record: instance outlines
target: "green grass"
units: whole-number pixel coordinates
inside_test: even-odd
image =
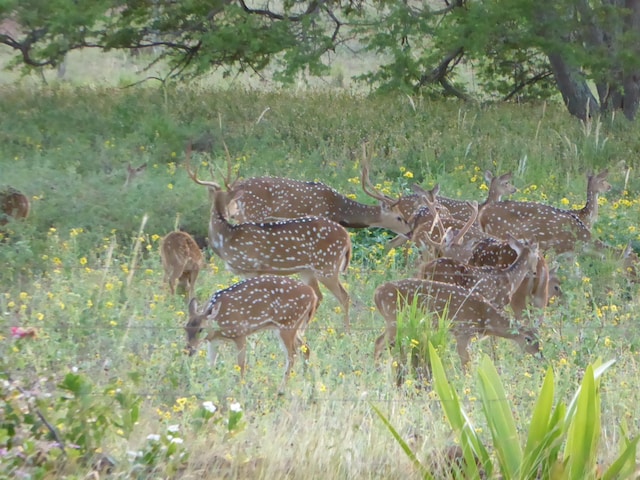
[[[218,181],[226,163],[222,140],[229,146],[235,168],[245,177],[267,174],[322,181],[365,202],[374,203],[360,190],[358,161],[363,138],[375,145],[371,180],[390,193],[408,192],[411,181],[429,187],[437,182],[446,196],[483,199],[482,171],[515,171],[516,198],[579,206],[585,201],[586,171],[609,167],[613,190],[604,196],[595,230],[598,238],[617,246],[639,241],[638,127],[615,117],[587,127],[573,121],[560,105],[476,106],[414,98],[415,110],[406,97],[361,97],[344,93],[311,91],[299,94],[245,90],[210,91],[190,86],[164,92],[149,89],[77,88],[61,85],[50,88],[1,87],[0,124],[0,184],[18,187],[32,198],[32,214],[26,222],[11,224],[0,247],[0,365],[26,390],[37,393],[40,409],[56,428],[66,431],[56,387],[70,371],[80,373],[96,386],[85,399],[94,408],[113,402],[112,387],[140,399],[140,416],[131,430],[112,422],[104,428],[99,449],[115,459],[114,471],[123,476],[175,475],[218,478],[226,471],[230,477],[418,478],[419,474],[369,406],[373,402],[406,440],[421,461],[453,441],[435,395],[410,381],[397,389],[391,353],[378,369],[373,366],[373,343],[384,327],[382,317],[373,310],[373,291],[383,282],[412,274],[414,254],[407,263],[398,251],[387,256],[380,245],[389,235],[375,230],[353,232],[354,260],[344,280],[357,305],[352,310],[352,335],[344,335],[336,300],[328,293],[306,335],[313,354],[306,375],[298,362],[286,396],[276,396],[284,361],[276,340],[268,333],[250,338],[246,378],[239,381],[232,344],[222,348],[218,365],[212,370],[203,354],[190,358],[183,354],[186,305],[181,298],[170,298],[163,283],[157,241],[178,223],[196,236],[206,237],[209,208],[206,190],[191,183],[182,167],[185,142],[209,131],[214,139],[212,152],[198,160],[215,164]],[[629,284],[614,261],[582,256],[559,263],[565,296],[549,308],[542,336],[546,365],[520,353],[511,342],[499,340],[496,352],[483,340],[472,344],[473,370],[483,352],[493,354],[518,424],[527,424],[548,365],[555,370],[557,400],[568,401],[580,382],[583,369],[598,357],[619,359],[601,382],[603,439],[599,455],[605,464],[618,443],[622,424],[627,422],[630,436],[637,435],[640,336],[637,332],[638,285]],[[475,376],[463,373],[452,345],[445,367],[481,435],[489,435],[480,413]],[[148,449],[148,434],[166,434],[166,426],[178,424],[184,441],[173,455],[153,457],[153,469],[128,460],[127,452]],[[200,301],[235,280],[214,256],[196,284]],[[145,161],[150,165],[128,190],[123,188],[127,162],[137,165]],[[229,406],[237,401],[243,409],[242,423],[230,433],[224,428]],[[220,410],[202,427],[195,427],[203,401],[212,401]],[[61,473],[84,478],[91,468],[69,460]],[[10,327],[36,327],[38,338],[12,339]],[[37,469],[35,453],[29,453],[29,469]],[[8,460],[1,475],[16,473]],[[626,186],[626,167],[632,167]]]

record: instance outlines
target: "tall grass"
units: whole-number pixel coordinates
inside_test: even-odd
[[[587,170],[609,166],[613,189],[602,203],[595,236],[616,246],[638,240],[638,155],[640,138],[636,126],[614,119],[602,119],[597,134],[569,118],[560,105],[476,106],[414,98],[412,106],[405,97],[370,97],[318,92],[207,91],[190,86],[167,91],[56,87],[28,90],[2,86],[0,126],[0,182],[21,189],[32,199],[32,216],[6,226],[0,248],[0,369],[9,374],[2,386],[2,402],[14,402],[20,443],[26,433],[50,442],[50,430],[26,428],[34,414],[27,398],[37,398],[38,409],[71,445],[76,420],[93,432],[90,416],[71,416],[60,404],[99,409],[120,398],[102,424],[99,452],[115,461],[113,471],[122,476],[241,477],[416,477],[420,474],[371,411],[370,401],[384,414],[421,460],[452,443],[435,394],[411,384],[397,388],[391,366],[373,367],[373,342],[383,329],[383,319],[373,309],[373,293],[378,284],[413,274],[415,255],[383,250],[387,232],[368,230],[353,232],[354,260],[344,280],[354,300],[351,335],[341,334],[341,314],[333,297],[327,295],[306,335],[312,352],[308,373],[296,368],[287,395],[277,397],[281,357],[270,335],[256,335],[249,343],[247,377],[239,379],[233,348],[222,349],[218,365],[212,370],[202,354],[189,358],[183,354],[186,305],[181,297],[169,297],[163,283],[157,242],[176,222],[196,236],[206,237],[209,206],[206,192],[189,181],[182,167],[185,142],[208,132],[213,140],[211,152],[198,154],[202,173],[212,163],[218,181],[225,166],[223,138],[241,175],[281,175],[324,182],[364,202],[372,202],[359,188],[359,156],[364,138],[374,146],[372,181],[390,195],[408,191],[412,181],[428,187],[440,182],[443,194],[478,200],[487,194],[481,172],[515,170],[516,197],[572,207],[584,203]],[[548,365],[541,365],[504,341],[493,354],[518,424],[525,424],[549,365],[555,370],[557,398],[568,399],[581,380],[583,370],[598,357],[619,359],[602,381],[602,440],[598,454],[604,463],[617,448],[625,422],[631,436],[637,435],[640,336],[637,331],[638,286],[628,282],[615,260],[581,255],[559,262],[565,296],[549,308],[541,339]],[[481,435],[487,437],[475,382],[453,361],[447,374]],[[195,288],[201,301],[237,279],[213,256]],[[34,442],[22,464],[12,456],[3,456],[3,476],[38,469],[44,443]],[[93,463],[68,455],[66,475],[84,477]],[[150,163],[147,171],[125,190],[126,164]],[[139,414],[133,426],[123,425],[121,406],[140,405]],[[243,409],[242,423],[231,432],[225,427],[236,403]],[[13,336],[11,327],[36,328],[37,338]],[[488,344],[478,341],[472,345],[473,370]],[[219,410],[204,422],[203,402],[212,402]],[[0,425],[0,442],[8,430]],[[16,383],[32,397],[20,394]]]

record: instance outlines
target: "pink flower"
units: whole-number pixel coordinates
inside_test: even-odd
[[[11,327],[11,332],[12,338],[16,339],[29,338],[36,338],[36,332],[35,328],[31,327],[24,329],[26,328],[15,326]]]

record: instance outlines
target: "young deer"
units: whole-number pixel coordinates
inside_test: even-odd
[[[284,376],[280,390],[281,392],[288,379],[295,360],[296,351],[302,346],[304,333],[317,308],[318,299],[312,287],[291,278],[267,275],[263,275],[239,282],[214,294],[202,311],[198,311],[198,304],[195,298],[191,299],[189,306],[189,319],[185,328],[187,335],[187,348],[189,355],[194,355],[200,343],[199,335],[205,330],[207,320],[211,320],[217,324],[217,328],[210,328],[204,340],[208,341],[209,359],[213,367],[217,357],[217,343],[227,340],[235,341],[238,352],[237,363],[243,376],[246,364],[246,338],[253,333],[268,329],[276,330],[286,355]],[[309,357],[309,347],[305,345],[302,351],[307,361]]]
[[[126,179],[124,183],[123,188],[125,188],[132,184],[132,182],[146,170],[147,166],[147,162],[146,162],[136,167],[132,167],[131,163],[127,163],[127,174]]]
[[[199,180],[187,163],[187,170],[190,177],[195,183],[208,187],[212,202],[212,207],[209,225],[209,239],[211,248],[225,263],[228,270],[246,277],[268,274],[285,275],[300,274],[304,282],[312,286],[321,301],[322,297],[318,283],[319,282],[329,289],[343,306],[345,330],[349,331],[349,295],[340,282],[339,275],[347,270],[351,256],[351,242],[349,234],[340,224],[323,217],[307,217],[278,222],[230,224],[225,217],[225,209],[229,194],[214,183]],[[241,190],[237,190],[233,201],[245,193]]]
[[[550,269],[542,252],[539,251],[535,271],[527,274],[513,294],[509,303],[518,322],[523,319],[524,311],[530,299],[533,306],[539,309],[546,308],[551,298],[561,296],[560,284],[555,269]],[[516,260],[518,254],[512,247],[509,241],[502,241],[491,238],[476,243],[468,264],[479,267],[488,266],[496,268],[506,268]],[[538,324],[542,324],[543,314],[539,319]]]
[[[345,227],[354,228],[376,227],[385,228],[402,235],[409,233],[410,227],[394,208],[396,201],[387,197],[375,196],[379,201],[379,205],[367,205],[351,199],[322,183],[295,180],[287,178],[265,177],[255,177],[240,181],[236,180],[230,183],[230,172],[224,180],[226,190],[222,199],[228,218],[238,223],[261,222],[281,220],[315,216],[329,219]],[[190,154],[189,145],[186,154]]]
[[[168,284],[171,294],[175,295],[175,290],[176,280],[178,283],[178,289],[185,289],[188,299],[194,297],[195,285],[199,272],[203,265],[203,257],[202,252],[194,240],[188,233],[180,231],[173,231],[168,234],[161,240],[160,247],[160,253],[165,275],[164,279]]]
[[[23,219],[27,218],[30,212],[30,202],[28,197],[13,187],[8,187],[0,192],[0,225],[8,224],[9,218],[18,219]]]
[[[396,336],[398,310],[417,299],[418,305],[428,311],[441,315],[445,314],[452,323],[452,331],[457,343],[457,351],[463,366],[467,366],[470,361],[468,346],[474,336],[490,335],[515,340],[528,354],[541,355],[536,328],[512,325],[511,320],[504,312],[493,305],[480,295],[457,285],[418,279],[405,279],[383,284],[376,289],[374,298],[377,309],[385,319],[386,325],[385,331],[375,342],[374,359],[379,358],[385,344],[394,344]]]
[[[501,308],[509,304],[514,294],[518,289],[529,273],[535,272],[538,261],[538,248],[536,244],[532,245],[526,242],[522,242],[510,237],[509,242],[510,247],[515,251],[517,256],[513,262],[505,267],[483,266],[472,266],[450,258],[440,258],[424,263],[420,267],[418,278],[445,283],[451,283],[482,295],[486,300]]]
[[[544,252],[552,248],[557,255],[574,250],[577,242],[588,242],[591,238],[591,228],[597,216],[598,206],[597,198],[599,194],[609,191],[612,186],[606,181],[607,169],[598,174],[588,176],[587,197],[585,206],[578,210],[567,210],[533,202],[500,201],[488,206],[480,212],[478,221],[482,229],[489,234],[504,238],[508,233],[518,238],[535,238]]]

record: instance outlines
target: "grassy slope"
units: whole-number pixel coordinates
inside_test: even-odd
[[[375,142],[372,179],[394,193],[405,191],[412,180],[428,187],[439,181],[443,192],[454,197],[482,199],[482,172],[515,170],[516,197],[577,206],[584,202],[585,171],[609,166],[612,189],[602,207],[596,229],[600,238],[617,246],[638,239],[638,128],[619,121],[583,126],[572,121],[560,106],[475,106],[413,98],[415,109],[406,97],[360,97],[331,92],[263,93],[247,90],[210,91],[193,86],[165,92],[143,89],[57,87],[28,90],[7,86],[0,90],[0,119],[0,183],[15,186],[33,198],[33,212],[27,223],[13,226],[12,242],[1,244],[0,301],[0,354],[11,362],[14,378],[55,378],[76,367],[100,384],[115,379],[129,387],[131,372],[142,377],[136,387],[146,398],[141,423],[127,443],[114,441],[104,447],[119,460],[118,468],[126,472],[125,450],[138,449],[161,425],[181,423],[192,456],[186,473],[194,476],[220,458],[226,458],[235,474],[266,478],[290,472],[293,477],[404,477],[412,469],[366,403],[375,401],[424,459],[434,447],[451,442],[434,396],[409,384],[401,390],[393,386],[390,361],[377,370],[372,365],[373,342],[382,329],[382,318],[371,309],[373,290],[383,281],[411,274],[400,257],[382,253],[380,231],[354,234],[355,259],[345,281],[358,305],[353,312],[354,336],[343,336],[335,300],[327,295],[307,336],[313,352],[308,374],[297,368],[287,396],[275,397],[283,357],[270,335],[257,335],[250,344],[249,369],[244,382],[238,382],[232,347],[223,349],[221,363],[212,371],[202,355],[189,360],[182,355],[185,304],[165,293],[156,239],[172,229],[179,213],[179,223],[196,235],[205,235],[209,205],[204,191],[190,182],[181,168],[185,140],[210,131],[214,140],[211,158],[215,167],[224,168],[223,137],[242,176],[265,174],[321,180],[368,203],[356,180],[362,139]],[[614,264],[582,257],[560,264],[565,299],[550,308],[543,336],[545,353],[560,382],[558,395],[566,398],[574,389],[583,367],[597,356],[620,358],[604,385],[605,460],[616,439],[619,419],[639,417],[637,354],[640,342],[636,327],[637,286],[629,286]],[[527,419],[545,368],[507,342],[499,342],[496,357],[522,420]],[[222,406],[238,400],[245,410],[246,430],[232,439],[188,434],[190,412],[204,399]],[[196,287],[200,300],[234,280],[214,257]],[[452,349],[445,361],[471,410],[475,408],[475,379],[462,373]],[[39,339],[18,344],[6,332],[14,325],[37,326]],[[149,170],[128,189],[123,189],[125,165],[149,162]],[[474,345],[474,359],[490,347],[483,342]],[[142,238],[140,255],[134,255],[135,238]],[[149,217],[141,236],[138,231],[145,213]],[[633,166],[625,190],[626,166]]]

